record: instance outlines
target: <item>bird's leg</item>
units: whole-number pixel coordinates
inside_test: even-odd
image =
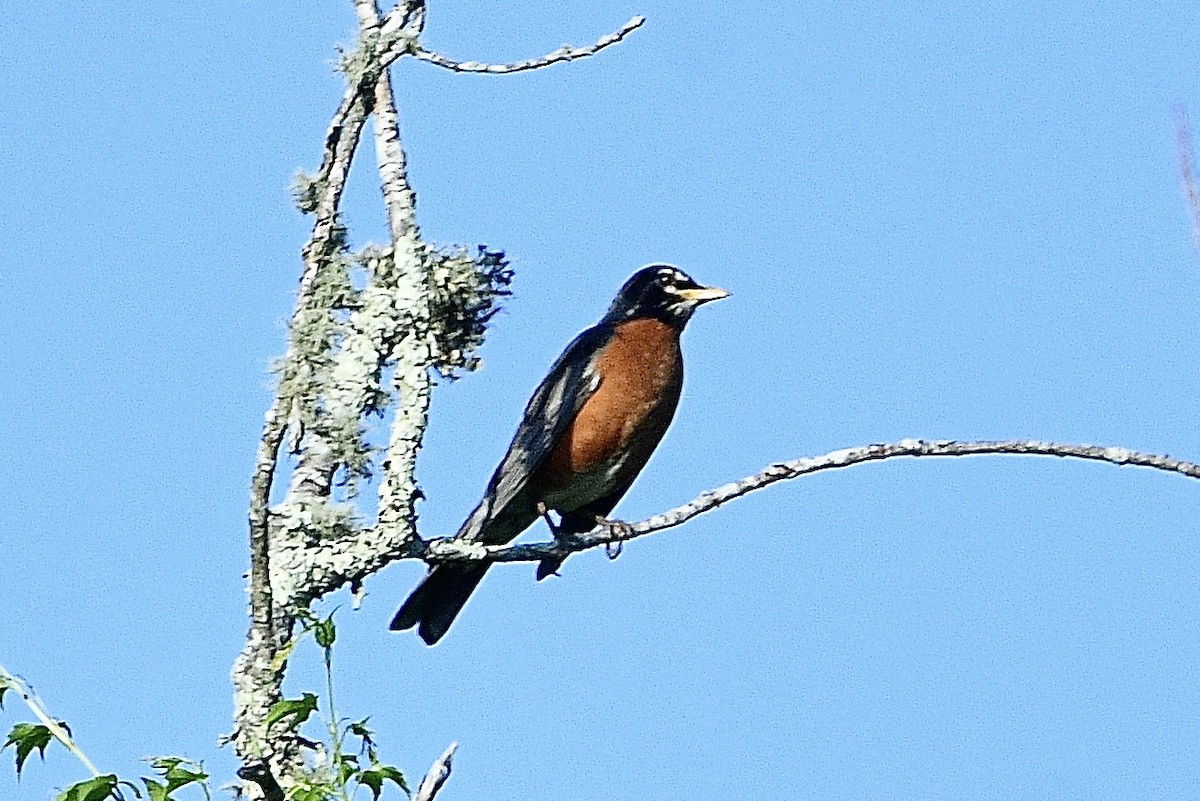
[[[614,560],[620,556],[623,550],[623,540],[629,538],[633,535],[633,529],[631,525],[623,521],[617,520],[611,520],[600,515],[595,515],[594,519],[598,526],[605,528],[610,535],[618,538],[605,544],[606,554],[610,560]]]
[[[536,505],[536,513],[544,519],[551,531],[553,536],[556,540],[560,540],[564,536],[559,526],[555,523],[550,515],[549,510],[544,501],[539,500]]]
[[[558,543],[573,539],[573,535],[563,532],[560,526],[555,524],[544,501],[539,500],[536,505],[536,512],[543,517],[550,529],[554,538]],[[550,575],[559,576],[558,570],[565,561],[565,557],[561,559],[550,559],[539,561],[536,578],[539,582]]]

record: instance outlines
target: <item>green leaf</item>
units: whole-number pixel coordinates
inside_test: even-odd
[[[148,800],[151,801],[167,801],[168,797],[168,792],[166,786],[144,776],[142,780],[146,787]]]
[[[150,757],[146,759],[153,769],[161,774],[164,774],[179,765],[190,762],[182,757],[166,756],[160,756],[158,757]]]
[[[312,624],[312,628],[317,644],[324,649],[330,648],[334,643],[336,639],[336,629],[331,612],[329,617],[317,620]]]
[[[19,723],[12,728],[4,745],[0,747],[0,751],[15,745],[17,774],[19,778],[25,762],[29,755],[37,748],[43,761],[45,749],[54,737],[49,728],[41,724]]]
[[[336,628],[333,618],[338,609],[336,607],[327,617],[321,618],[308,609],[301,609],[296,613],[296,617],[301,623],[305,632],[311,631],[318,645],[324,649],[330,648],[336,640]]]
[[[276,653],[272,660],[272,670],[276,672],[281,671],[299,642],[300,638],[295,637]]]
[[[366,751],[371,757],[374,763],[374,749],[375,743],[373,739],[373,731],[366,726],[367,722],[370,718],[365,718],[359,721],[351,723],[345,727],[345,736],[352,736],[357,737],[361,740],[360,753]]]
[[[328,801],[338,796],[338,789],[326,782],[301,779],[286,791],[285,798],[289,801]]]
[[[359,770],[358,759],[355,755],[343,755],[339,757],[338,772],[340,784],[344,786]]]
[[[69,787],[57,797],[56,801],[102,801],[106,799],[118,797],[117,793],[118,779],[116,775],[108,774],[95,777],[75,784]]]
[[[172,793],[181,788],[194,783],[201,785],[206,797],[210,796],[208,789],[203,783],[210,777],[198,762],[178,757],[157,757],[149,760],[151,765],[166,782],[161,784],[147,777],[142,778],[151,801],[169,801]]]
[[[372,791],[373,801],[377,801],[382,791],[384,781],[390,781],[397,785],[406,795],[412,795],[401,771],[393,766],[387,765],[375,764],[371,768],[361,771],[358,777],[359,784],[367,787]]]
[[[3,709],[3,698],[5,693],[11,688],[7,682],[3,677],[0,677],[0,709]]]
[[[318,707],[317,695],[305,692],[300,699],[284,699],[274,704],[267,715],[266,724],[268,730],[276,723],[287,717],[292,717],[288,724],[288,728],[294,730],[304,723]]]

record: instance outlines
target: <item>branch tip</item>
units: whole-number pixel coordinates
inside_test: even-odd
[[[450,776],[452,769],[452,761],[458,746],[458,742],[452,742],[433,764],[420,786],[412,801],[432,801]]]
[[[539,58],[504,64],[493,64],[471,61],[457,61],[435,52],[417,46],[412,49],[411,55],[445,69],[460,73],[508,74],[536,70],[561,62],[589,57],[608,47],[621,41],[646,22],[645,17],[637,14],[617,30],[601,38],[592,44],[580,47],[565,45]]]

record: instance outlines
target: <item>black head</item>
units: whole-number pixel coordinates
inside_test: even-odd
[[[651,317],[682,326],[687,322],[697,307],[704,303],[726,297],[730,294],[721,288],[702,286],[677,267],[666,264],[653,264],[639,270],[622,287],[606,315],[606,319],[613,321],[641,317]]]

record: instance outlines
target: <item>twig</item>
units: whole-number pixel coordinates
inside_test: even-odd
[[[1188,205],[1189,214],[1193,229],[1193,237],[1196,248],[1200,251],[1200,192],[1197,188],[1194,169],[1194,163],[1189,122],[1186,109],[1179,105],[1176,109],[1176,134],[1178,155],[1183,185]]]
[[[385,15],[380,25],[380,33],[385,36],[406,30],[418,35],[422,32],[424,27],[426,6],[425,0],[400,0],[393,9]]]
[[[545,56],[507,64],[490,64],[472,61],[456,61],[438,53],[416,46],[412,48],[411,55],[440,67],[461,73],[509,74],[538,69],[557,63],[588,57],[611,45],[618,43],[635,30],[644,24],[646,18],[636,15],[615,32],[603,37],[591,45],[576,47],[565,45]]]
[[[97,777],[102,774],[73,740],[71,736],[62,725],[53,719],[38,699],[29,684],[12,673],[0,663],[0,681],[15,690],[33,713],[50,732],[57,739],[90,771],[93,777]]]
[[[458,742],[453,742],[433,764],[425,777],[412,801],[432,801],[449,777],[452,769],[452,760],[458,746]]]

